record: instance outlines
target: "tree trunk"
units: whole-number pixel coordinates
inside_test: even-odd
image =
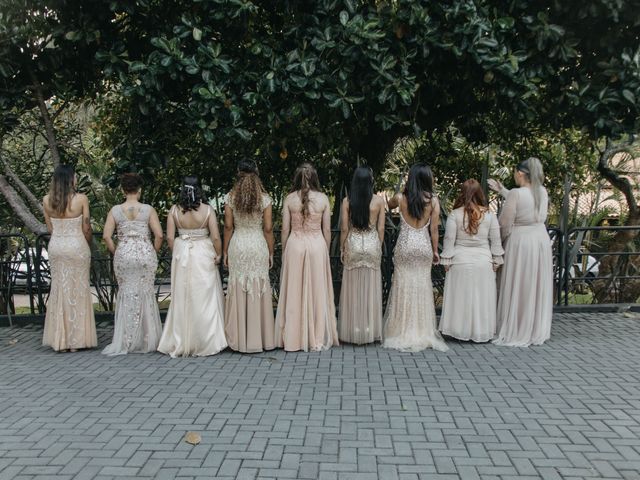
[[[30,71],[31,78],[33,82],[33,89],[42,118],[45,129],[45,132],[51,156],[51,160],[54,168],[60,165],[61,161],[53,123],[52,119],[47,107],[43,92],[42,86],[32,71]]]
[[[9,166],[5,164],[5,172],[6,176],[10,179],[26,199],[29,204],[33,210],[44,216],[44,211],[43,207],[41,203],[31,191]]]
[[[637,275],[636,271],[640,268],[640,258],[634,256],[606,255],[601,258],[598,276],[607,278],[593,282],[595,300],[599,303],[607,303],[630,302],[635,303],[640,295],[640,282],[631,280],[621,281],[615,277]],[[610,184],[624,195],[628,208],[629,213],[625,222],[624,226],[633,226],[640,225],[640,209],[636,200],[631,182],[610,167],[610,162],[616,154],[624,153],[628,154],[628,147],[633,141],[633,137],[629,145],[613,146],[607,140],[607,146],[601,155],[597,167],[598,171]],[[607,252],[622,252],[629,251],[628,245],[635,240],[640,232],[640,230],[618,230],[607,247]]]
[[[37,234],[47,233],[46,225],[39,221],[31,212],[22,199],[15,190],[9,183],[4,175],[0,175],[0,192],[5,198],[13,211],[24,224],[32,233]]]

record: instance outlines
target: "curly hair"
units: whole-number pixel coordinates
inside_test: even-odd
[[[320,187],[318,175],[316,169],[309,163],[303,163],[296,169],[293,180],[293,185],[292,192],[300,191],[300,195],[302,204],[302,211],[303,219],[306,219],[309,215],[309,191],[320,191]]]
[[[487,211],[485,196],[479,182],[474,179],[469,179],[463,183],[460,193],[454,204],[454,209],[462,207],[464,211],[463,218],[464,229],[468,234],[475,235],[478,233],[479,225],[485,212]]]
[[[262,211],[262,195],[266,193],[258,174],[258,169],[256,164],[253,160],[247,159],[243,159],[238,164],[238,177],[230,193],[231,202],[235,211],[239,213],[244,213],[248,214]]]
[[[193,210],[197,210],[203,202],[207,201],[201,188],[197,176],[186,176],[183,181],[183,182],[178,199],[178,204],[182,210],[183,213]]]

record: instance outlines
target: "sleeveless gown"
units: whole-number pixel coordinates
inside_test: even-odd
[[[130,353],[145,353],[157,350],[162,330],[158,306],[154,289],[155,278],[158,262],[156,253],[150,240],[149,219],[151,209],[150,205],[142,205],[137,217],[133,220],[128,219],[119,205],[112,208],[111,212],[117,227],[118,244],[113,259],[113,265],[118,285],[114,321],[114,334],[112,343],[101,352],[108,355],[118,355]]]
[[[350,229],[346,240],[340,300],[339,317],[339,339],[344,342],[356,344],[365,344],[380,340],[382,333],[382,295],[381,260],[381,245],[376,227],[363,231]]]
[[[268,195],[264,194],[262,199],[261,210],[252,214],[233,213],[234,230],[228,246],[228,258],[229,274],[225,307],[225,332],[230,349],[242,352],[257,352],[274,349],[274,319],[272,293],[269,277],[269,252],[267,243],[263,233],[263,218],[262,211],[272,203]],[[228,194],[224,202],[234,211],[234,206]]]
[[[47,249],[49,258],[51,274],[51,289],[46,312],[43,340],[43,345],[50,346],[57,351],[61,350],[89,348],[97,346],[97,338],[90,283],[91,251],[82,232],[82,216],[74,218],[52,218],[52,235]]]
[[[291,212],[291,231],[283,256],[279,301],[276,319],[276,345],[288,351],[321,351],[339,344],[337,332],[333,289],[328,249],[321,229],[322,213],[310,213],[304,223],[302,212]]]
[[[436,328],[436,318],[431,273],[433,254],[429,234],[429,223],[418,229],[409,225],[400,213],[400,230],[394,253],[394,271],[390,295],[385,315],[384,337],[383,346],[404,351],[419,351],[430,348],[446,352],[448,348]]]
[[[186,356],[205,356],[215,354],[226,348],[227,344],[224,332],[224,305],[222,285],[218,268],[215,262],[216,254],[206,226],[210,212],[200,228],[194,229],[181,228],[175,207],[170,213],[174,215],[180,236],[175,240],[172,258],[171,281],[171,300],[158,350],[173,357]]]

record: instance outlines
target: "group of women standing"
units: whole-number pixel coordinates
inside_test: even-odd
[[[508,191],[497,181],[489,185],[507,198],[499,220],[488,210],[482,190],[475,180],[466,181],[447,222],[442,257],[438,255],[439,200],[433,193],[431,168],[420,163],[411,167],[404,189],[387,201],[389,209],[399,209],[400,229],[394,252],[394,271],[388,304],[383,319],[381,261],[387,204],[374,192],[372,170],[360,166],[354,173],[348,197],[342,203],[340,246],[343,271],[338,320],[336,315],[329,255],[331,238],[329,198],[321,192],[317,173],[311,164],[302,164],[295,172],[292,191],[284,200],[282,211],[282,267],[277,311],[274,317],[269,271],[273,266],[274,239],[271,199],[262,186],[255,162],[245,159],[238,164],[238,178],[224,201],[224,244],[221,240],[215,211],[208,205],[196,177],[185,177],[177,203],[167,212],[167,241],[172,252],[171,301],[163,329],[154,292],[157,255],[164,238],[156,210],[139,201],[142,183],[138,174],[124,174],[121,184],[126,201],[112,208],[105,224],[104,239],[111,253],[118,285],[113,342],[102,351],[110,355],[157,350],[173,357],[214,355],[227,347],[244,353],[283,348],[288,351],[320,351],[344,342],[358,344],[382,341],[382,346],[411,352],[429,348],[448,350],[441,333],[464,340],[524,346],[543,343],[550,335],[552,296],[551,246],[544,225],[548,203],[539,160],[533,158],[519,164],[514,175],[519,188]],[[44,200],[46,222],[52,234],[49,249],[52,279],[43,343],[57,350],[74,350],[97,346],[89,280],[91,230],[87,197],[75,192],[75,175],[71,167],[59,166],[54,174],[50,193]],[[438,330],[431,279],[431,266],[440,261],[447,271],[443,310]],[[218,266],[221,260],[229,272],[225,299]],[[499,297],[496,291],[496,272],[503,263]]]

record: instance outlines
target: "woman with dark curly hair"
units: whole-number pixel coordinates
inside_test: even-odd
[[[156,351],[162,330],[158,306],[154,290],[155,276],[157,268],[157,252],[161,247],[163,239],[162,228],[155,209],[149,205],[140,202],[142,178],[137,173],[125,173],[121,178],[121,187],[125,197],[124,203],[114,206],[108,214],[103,233],[103,237],[108,249],[113,256],[113,264],[118,286],[114,320],[114,334],[112,343],[101,352],[108,355],[118,355],[130,353],[143,353]],[[117,228],[117,246],[112,237]],[[153,232],[153,245],[150,237]]]
[[[184,356],[204,356],[216,354],[227,346],[224,330],[224,303],[222,286],[218,268],[221,256],[221,241],[215,212],[207,203],[196,176],[186,176],[183,182],[178,201],[170,210],[167,221],[167,241],[172,253],[171,282],[171,301],[158,350],[173,357]],[[176,226],[179,236],[175,238]]]
[[[229,270],[229,275],[225,307],[225,331],[230,348],[242,352],[259,352],[275,348],[274,339],[274,321],[272,295],[269,277],[269,270],[273,264],[274,239],[273,234],[271,199],[265,192],[258,174],[258,168],[253,160],[245,159],[238,162],[238,177],[230,193],[225,196],[224,246],[223,251],[224,264]]]

